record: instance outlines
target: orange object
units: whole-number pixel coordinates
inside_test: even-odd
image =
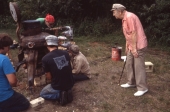
[[[45,18],[46,21],[52,23],[56,22],[55,21],[54,17],[52,16],[53,15],[47,14]]]
[[[121,59],[121,53],[122,47],[113,47],[112,50],[112,60],[115,61],[120,61]]]

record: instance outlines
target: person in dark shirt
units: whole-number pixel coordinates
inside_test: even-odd
[[[71,90],[74,84],[74,80],[73,79],[71,66],[70,62],[70,58],[68,52],[63,50],[58,50],[58,39],[57,37],[53,35],[50,35],[45,38],[47,46],[47,48],[50,52],[43,57],[42,60],[42,64],[44,71],[46,75],[46,80],[47,78],[48,82],[52,82],[51,83],[44,87],[40,93],[40,96],[44,98],[45,99],[56,100],[60,100],[60,97],[62,97],[62,91],[67,91]]]

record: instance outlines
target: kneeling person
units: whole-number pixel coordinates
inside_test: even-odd
[[[73,77],[75,81],[80,81],[87,80],[89,79],[88,75],[90,75],[90,67],[88,62],[86,58],[79,50],[79,49],[78,45],[74,45],[74,44],[70,46],[69,49],[69,54],[71,58],[72,70]]]
[[[30,106],[30,104],[26,97],[19,93],[13,90],[12,87],[16,87],[17,85],[17,78],[15,74],[16,71],[14,69],[9,59],[5,54],[8,52],[9,52],[9,46],[13,44],[12,38],[7,35],[9,34],[1,33],[0,34],[0,112],[17,112],[27,110]]]
[[[42,58],[42,65],[46,75],[47,80],[51,80],[51,84],[49,84],[43,88],[40,94],[40,96],[46,99],[57,100],[59,100],[63,96],[62,91],[70,91],[72,88],[74,83],[71,69],[70,58],[68,52],[63,50],[58,50],[58,39],[57,37],[53,35],[50,35],[45,38],[47,44],[47,48],[50,52],[47,54]]]

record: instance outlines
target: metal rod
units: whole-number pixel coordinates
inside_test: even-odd
[[[125,60],[121,74],[119,80],[118,85],[120,85],[120,83],[123,73],[126,63],[127,55],[125,59]]]

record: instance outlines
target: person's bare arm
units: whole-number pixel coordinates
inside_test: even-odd
[[[6,76],[9,82],[12,87],[16,87],[17,85],[17,79],[15,75],[16,74],[7,74]]]

